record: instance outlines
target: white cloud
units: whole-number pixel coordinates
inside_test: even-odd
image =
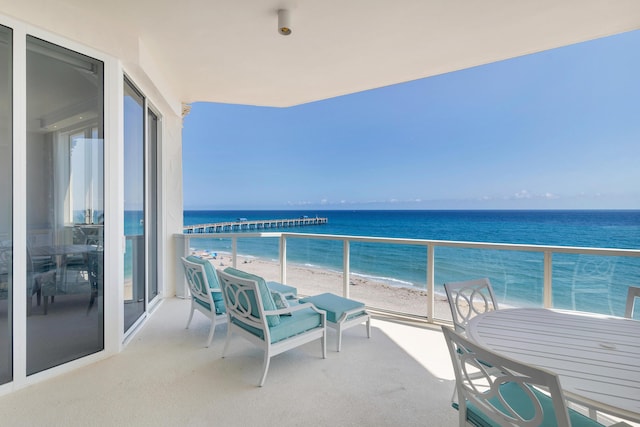
[[[514,197],[517,199],[529,199],[533,196],[526,190],[522,190],[514,194]]]

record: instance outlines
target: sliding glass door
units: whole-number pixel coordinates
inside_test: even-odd
[[[27,204],[27,375],[32,374],[102,350],[104,346],[103,298],[104,210],[104,150],[103,141],[104,103],[103,62],[28,35],[26,60],[27,72],[27,166],[26,170]]]
[[[12,278],[13,264],[13,237],[12,229],[13,225],[12,166],[13,161],[12,144],[12,34],[11,29],[0,26],[0,385],[9,382],[13,379],[12,372],[13,363],[12,354],[13,347],[12,318],[12,304],[13,282]]]
[[[125,79],[124,92],[124,199],[124,223],[126,244],[124,258],[125,273],[124,284],[124,331],[128,331],[144,313],[146,308],[145,293],[145,192],[145,185],[144,126],[145,121],[144,108],[144,98],[129,81]]]
[[[145,97],[129,80],[125,78],[124,92],[124,220],[126,247],[124,257],[125,272],[124,285],[124,332],[130,330],[146,312],[148,304],[158,295],[157,229],[158,225],[157,202],[157,150],[159,134],[158,130],[159,118],[148,106]]]

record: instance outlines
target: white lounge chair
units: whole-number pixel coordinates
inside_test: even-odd
[[[218,270],[218,276],[227,310],[228,321],[227,330],[227,337],[222,357],[226,355],[232,334],[236,333],[264,350],[263,372],[258,385],[263,386],[268,370],[271,357],[320,338],[322,349],[322,357],[326,359],[326,313],[318,309],[311,303],[300,304],[296,301],[280,301],[284,308],[278,308],[270,290],[263,278],[230,267],[222,271]]]

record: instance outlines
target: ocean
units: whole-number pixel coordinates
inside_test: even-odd
[[[184,211],[184,225],[234,221],[238,218],[255,220],[320,216],[328,218],[328,224],[271,230],[304,233],[521,244],[610,248],[640,249],[640,210],[518,211],[457,211],[374,210],[287,211]],[[435,276],[436,290],[442,292],[442,283],[484,277],[489,277],[499,299],[503,304],[524,305],[542,305],[543,254],[531,252],[450,248],[435,248]],[[566,254],[553,254],[553,307],[574,309],[622,315],[627,286],[640,284],[640,258],[590,256]],[[426,249],[416,246],[351,242],[351,274],[382,281],[398,286],[426,287]],[[342,242],[305,239],[289,239],[287,243],[288,262],[338,271],[342,269]],[[278,259],[278,239],[238,239],[238,254],[272,260]],[[231,252],[231,239],[192,239],[191,248],[216,252]]]

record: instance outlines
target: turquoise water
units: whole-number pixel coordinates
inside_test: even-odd
[[[325,225],[288,228],[289,232],[324,234],[522,244],[640,249],[640,211],[261,211],[184,211],[184,225],[230,221],[240,217],[250,220],[285,218],[294,218],[305,215],[327,217],[330,222]],[[435,281],[439,287],[446,282],[489,276],[501,302],[522,305],[542,305],[542,254],[529,252],[448,248],[436,248]],[[622,314],[627,286],[640,284],[640,259],[624,257],[592,257],[556,254],[553,259],[554,306],[607,313]],[[422,288],[426,286],[426,250],[421,247],[351,242],[351,273],[384,281],[401,286],[413,286]],[[342,242],[299,239],[288,239],[287,244],[288,261],[338,271],[342,269]],[[238,239],[238,250],[240,254],[269,259],[278,259],[278,239]],[[231,241],[227,239],[194,239],[190,245],[195,248],[221,252],[231,252]]]
[[[124,212],[124,220],[125,236],[127,236],[125,245],[124,268],[124,273],[125,281],[132,280],[133,264],[133,239],[137,238],[133,236],[142,236],[144,233],[144,226],[143,222],[144,216],[144,211],[138,211],[128,210]]]

